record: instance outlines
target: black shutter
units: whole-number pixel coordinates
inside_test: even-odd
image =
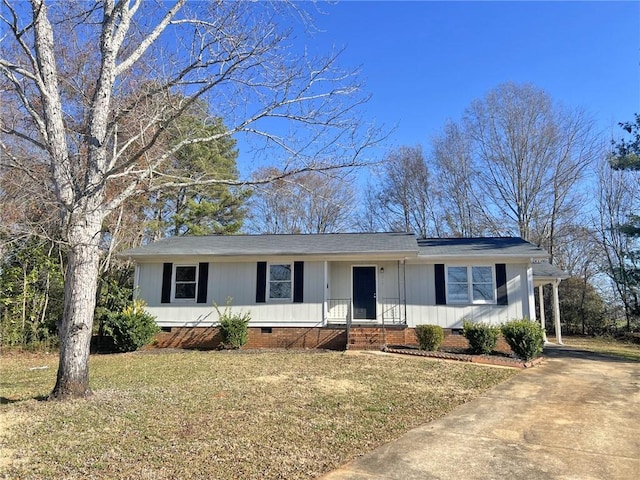
[[[435,276],[435,295],[436,305],[445,305],[446,303],[445,275],[445,264],[434,264]]]
[[[294,262],[294,273],[293,280],[294,278],[293,293],[293,303],[303,303],[303,295],[304,273],[304,262]]]
[[[161,294],[161,303],[171,303],[171,283],[172,279],[173,263],[163,263],[163,272]]]
[[[257,262],[256,292],[256,303],[265,303],[266,299],[266,286],[267,262]]]
[[[209,263],[199,263],[198,287],[197,296],[197,303],[206,303],[207,301],[208,279]]]
[[[497,305],[507,305],[508,303],[507,285],[506,268],[506,264],[496,264],[495,267],[496,275],[497,297]]]

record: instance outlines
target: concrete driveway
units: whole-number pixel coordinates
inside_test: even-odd
[[[324,480],[383,479],[502,479],[562,479],[589,480],[640,479],[640,363],[558,347],[545,348],[546,359],[540,366],[527,370],[439,420],[426,424],[324,476]]]

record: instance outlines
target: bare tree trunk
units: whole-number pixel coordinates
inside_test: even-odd
[[[32,180],[40,174],[40,160],[33,166],[23,158],[25,152],[38,151],[35,156],[48,166],[43,198],[55,200],[62,233],[60,241],[68,260],[65,275],[65,309],[59,332],[61,345],[58,378],[50,399],[88,396],[88,360],[100,259],[99,243],[102,220],[129,199],[170,188],[223,185],[241,187],[251,184],[262,184],[311,171],[328,171],[361,165],[362,151],[382,140],[379,130],[363,125],[355,110],[369,98],[358,94],[360,86],[354,72],[341,72],[338,57],[293,59],[285,52],[287,32],[280,33],[278,16],[261,8],[254,10],[251,2],[190,2],[189,8],[182,9],[188,1],[156,2],[97,0],[93,2],[48,2],[44,0],[13,2],[4,0],[0,17],[3,33],[0,49],[0,75],[3,90],[11,100],[9,124],[2,119],[1,133],[16,141],[0,142],[1,166]],[[244,131],[286,152],[282,174],[250,181],[170,168],[177,154],[191,146],[204,145]],[[166,130],[188,114],[198,102],[212,102],[207,111],[230,125],[220,132],[185,130],[185,137],[178,141]],[[280,118],[299,126],[295,135],[283,137],[256,125],[269,118]],[[168,27],[178,43],[192,42],[192,46],[173,55],[161,39]],[[87,72],[70,87],[68,76],[77,71]],[[127,133],[118,137],[119,127]],[[274,2],[277,12],[281,2]]]
[[[48,399],[58,400],[90,396],[92,394],[89,385],[89,358],[99,265],[100,256],[98,247],[101,219],[98,214],[92,213],[84,217],[80,215],[76,216],[76,224],[71,227],[69,235],[70,246],[65,287],[65,308],[62,322],[59,328],[60,348],[59,364],[56,384]]]

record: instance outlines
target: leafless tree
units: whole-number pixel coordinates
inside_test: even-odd
[[[257,233],[330,233],[343,232],[352,229],[352,214],[356,205],[352,176],[339,176],[322,172],[307,172],[256,187],[254,191],[250,203],[249,225],[248,230]],[[258,172],[260,177],[281,175],[281,172],[271,170]]]
[[[570,110],[554,103],[544,91],[531,85],[506,83],[489,92],[483,99],[474,101],[465,113],[464,126],[473,144],[477,185],[487,203],[486,208],[503,223],[503,234],[515,234],[546,247],[552,256],[559,237],[559,229],[576,214],[576,210],[581,203],[578,186],[586,171],[600,152],[590,118],[580,110]]]
[[[461,126],[453,122],[448,122],[441,133],[432,139],[433,158],[443,217],[442,221],[446,222],[448,234],[458,237],[471,237],[497,233],[500,229],[495,220],[485,208],[485,202],[476,182],[476,174],[472,151],[471,139],[466,134]]]
[[[247,182],[206,175],[168,174],[163,169],[177,151],[186,146],[244,132],[262,138],[265,147],[279,147],[283,176],[311,170],[327,170],[360,163],[363,150],[378,134],[363,127],[357,115],[357,106],[365,101],[353,72],[341,72],[337,67],[337,54],[315,59],[289,50],[288,32],[279,26],[291,11],[307,20],[304,4],[172,0],[168,2],[147,2],[140,0],[96,0],[89,2],[1,1],[0,79],[4,102],[13,114],[0,118],[1,168],[30,174],[32,169],[17,152],[18,144],[40,153],[37,157],[45,168],[61,224],[61,240],[67,255],[64,316],[59,329],[61,346],[57,381],[50,398],[57,399],[90,395],[88,361],[104,220],[132,197],[169,186],[176,187],[198,184],[242,184]],[[222,118],[227,129],[205,137],[186,133],[178,143],[165,141],[170,128],[199,99],[210,105],[212,118]]]
[[[379,221],[385,230],[394,231],[412,232],[420,237],[441,236],[443,226],[440,221],[440,217],[437,212],[437,202],[438,194],[435,188],[432,174],[425,159],[421,146],[410,147],[404,146],[390,152],[385,158],[382,165],[377,193],[377,201],[374,207],[379,216]]]
[[[378,196],[378,186],[374,181],[369,181],[363,191],[359,207],[355,213],[355,226],[357,231],[371,233],[385,231],[385,227],[382,220]]]

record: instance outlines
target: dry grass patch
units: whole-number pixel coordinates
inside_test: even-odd
[[[3,358],[0,367],[1,396],[0,419],[15,416],[25,420],[18,425],[9,425],[0,441],[2,450],[11,445],[13,458],[0,467],[0,474],[10,478],[124,478],[183,479],[210,478],[225,479],[314,478],[379,445],[398,437],[409,429],[445,414],[456,406],[475,397],[492,386],[516,374],[513,370],[374,355],[348,355],[336,352],[234,352],[193,352],[158,354],[127,354],[91,357],[92,387],[95,393],[91,399],[64,403],[37,401],[47,395],[55,383],[56,356]],[[46,366],[51,368],[30,370],[34,366]]]
[[[621,341],[608,337],[563,337],[563,343],[568,346],[588,351],[625,358],[626,360],[640,361],[640,345],[626,341]]]

